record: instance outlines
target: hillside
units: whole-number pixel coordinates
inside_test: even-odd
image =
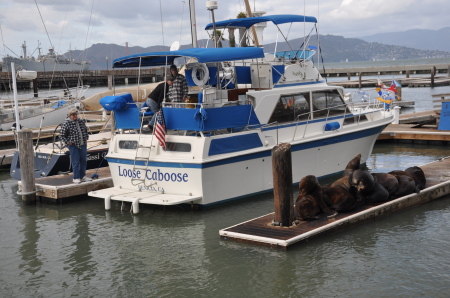
[[[427,58],[450,57],[450,52],[434,50],[427,50],[419,49],[403,46],[389,45],[376,42],[368,42],[361,39],[353,38],[346,38],[341,36],[329,35],[320,35],[320,40],[323,58],[324,62],[357,61],[390,60]],[[114,59],[128,55],[148,52],[169,50],[169,46],[153,46],[145,48],[141,47],[129,47],[127,51],[126,47],[113,44],[95,44],[87,49],[87,59],[91,61],[91,70],[98,70],[110,68]],[[292,49],[298,49],[303,41],[303,39],[295,39],[290,41]],[[273,52],[275,48],[275,42],[264,46],[265,52]],[[291,49],[284,43],[278,43],[277,51],[287,50]],[[72,55],[76,56],[82,53],[80,51],[73,51]],[[223,43],[224,48],[229,45],[226,39]],[[182,45],[181,49],[190,47],[190,45]],[[206,44],[205,40],[201,40],[199,44]],[[318,46],[314,42],[309,45]],[[310,39],[315,42],[315,36]]]
[[[362,37],[359,38],[368,42],[376,42],[386,44],[402,46],[424,50],[437,50],[450,51],[450,27],[435,30],[415,29],[401,32],[383,33]]]

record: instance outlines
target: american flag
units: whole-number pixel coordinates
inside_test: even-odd
[[[158,140],[163,149],[166,150],[165,136],[166,134],[165,122],[164,117],[162,111],[158,111],[156,115],[156,123],[154,131],[154,135]]]

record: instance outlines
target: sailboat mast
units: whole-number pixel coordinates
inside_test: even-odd
[[[193,48],[197,48],[198,46],[197,34],[196,25],[195,5],[195,0],[189,0],[190,19],[191,27],[192,45]]]
[[[244,0],[245,5],[248,17],[253,17],[252,12],[250,7],[249,2],[248,0]],[[255,46],[258,47],[259,47],[258,36],[257,38],[256,30],[254,26],[251,27],[252,30],[254,41]]]

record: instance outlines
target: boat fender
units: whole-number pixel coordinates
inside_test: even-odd
[[[206,84],[209,79],[209,71],[207,66],[203,63],[199,63],[194,66],[192,70],[192,79],[194,83],[198,86],[202,86]]]
[[[111,199],[112,195],[108,195],[105,199],[105,210],[110,210],[111,208]]]
[[[340,124],[337,122],[330,122],[326,124],[324,128],[325,131],[329,131],[338,130],[340,128]]]
[[[132,210],[133,214],[138,214],[139,212],[139,198],[134,198],[133,202],[132,203]]]

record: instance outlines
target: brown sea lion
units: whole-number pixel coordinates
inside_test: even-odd
[[[308,175],[301,179],[299,186],[299,193],[295,205],[295,210],[297,215],[297,219],[302,220],[312,220],[318,218],[318,214],[322,211],[330,216],[335,216],[337,213],[329,208],[324,201],[322,189],[316,177],[312,175]]]
[[[357,154],[347,165],[344,171],[344,176],[348,176],[354,171],[360,169],[361,155],[362,154]]]
[[[323,187],[324,197],[325,202],[333,209],[339,212],[347,212],[353,210],[358,204],[357,198],[354,194],[349,182],[349,176],[344,176],[336,181],[330,186]]]
[[[400,197],[408,195],[416,191],[416,185],[413,177],[405,171],[397,170],[389,172],[389,174],[393,175],[397,178],[398,182],[399,183],[398,188],[394,195],[396,197]]]
[[[405,172],[406,172],[414,179],[416,186],[416,193],[418,193],[423,189],[424,189],[426,184],[426,180],[425,175],[423,171],[420,167],[414,166],[406,169]]]
[[[390,174],[386,173],[372,173],[370,174],[374,177],[375,181],[382,185],[388,192],[390,196],[394,195],[398,188],[398,181],[396,177]]]
[[[367,203],[377,203],[389,201],[390,197],[389,193],[380,183],[379,184],[369,172],[361,170],[355,170],[350,176],[350,184],[355,187],[361,200]]]

